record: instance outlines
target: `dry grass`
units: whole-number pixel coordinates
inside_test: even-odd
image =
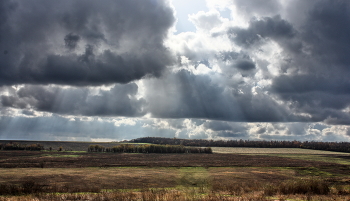
[[[13,201],[21,200],[25,201],[34,200],[97,200],[106,200],[125,200],[152,201],[156,200],[163,201],[175,200],[184,201],[191,200],[205,201],[228,200],[244,201],[247,200],[325,200],[350,200],[349,191],[342,191],[342,195],[335,191],[331,192],[329,185],[323,181],[310,179],[311,180],[299,181],[288,181],[284,182],[279,185],[264,185],[264,183],[246,183],[242,185],[235,183],[229,185],[224,189],[216,189],[212,187],[200,188],[165,189],[166,188],[154,189],[147,189],[128,191],[102,191],[98,193],[45,193],[35,192],[29,195],[15,196],[1,196],[0,201],[4,200]]]
[[[333,154],[322,154],[324,155],[314,154],[269,154],[267,155],[273,156],[289,158],[294,159],[309,161],[310,161],[329,162],[344,165],[350,165],[350,163],[349,159],[350,155],[338,154],[334,154],[334,152],[330,152]]]
[[[300,160],[307,161],[312,161],[332,163],[336,163],[342,165],[350,165],[349,157],[350,159],[350,153],[334,152],[330,151],[314,150],[309,149],[289,148],[261,148],[229,147],[213,147],[212,149],[214,153],[238,154],[251,155],[258,155],[267,156],[280,157]]]
[[[23,167],[28,168],[0,168],[0,194],[11,194],[0,196],[0,200],[111,200],[201,200],[205,201],[212,200],[285,200],[289,199],[300,200],[350,200],[350,166],[342,165],[325,161],[310,161],[296,158],[294,159],[256,154],[258,155],[230,154],[213,154],[204,156],[196,154],[116,154],[82,153],[73,154],[78,157],[64,157],[70,153],[46,152],[14,152],[0,152],[0,166]],[[348,160],[348,155],[329,155],[329,159],[343,156],[342,160]],[[12,189],[13,193],[5,193],[6,189]],[[40,169],[40,163],[44,163],[44,167]]]
[[[336,152],[329,151],[315,150],[310,149],[292,148],[257,148],[237,147],[212,147],[213,153],[222,153],[243,154],[302,154],[323,155],[349,155],[350,157],[350,153]]]
[[[31,180],[41,185],[56,185],[60,187],[64,186],[68,186],[76,188],[82,188],[87,185],[97,188],[106,189],[129,189],[152,188],[173,187],[177,185],[178,170],[173,168],[135,168],[129,167],[131,168],[42,168],[22,168],[0,169],[0,184],[17,184],[23,181]]]
[[[231,167],[193,167],[171,168],[123,167],[125,168],[70,168],[66,169],[60,168],[30,168],[0,169],[1,189],[14,188],[16,193],[1,193],[5,194],[13,194],[18,196],[0,196],[0,200],[142,200],[239,200],[280,200],[291,199],[302,200],[350,200],[350,191],[347,185],[328,178],[300,176],[297,171],[289,168]]]
[[[212,182],[216,185],[215,188],[221,189],[220,185],[224,188],[227,186],[231,186],[234,184],[240,185],[245,184],[253,184],[257,182],[262,183],[280,183],[286,180],[292,179],[296,177],[296,171],[292,169],[272,168],[265,168],[247,167],[243,168],[239,167],[235,168],[231,167],[224,167],[222,168],[209,168],[209,173],[211,177]]]
[[[286,180],[297,178],[297,171],[292,169],[279,168],[235,167],[209,167],[211,168],[197,167],[165,168],[157,167],[152,168],[144,167],[126,167],[122,168],[42,168],[22,168],[0,169],[0,184],[9,184],[13,185],[22,183],[29,180],[45,186],[55,185],[59,187],[66,186],[73,188],[83,188],[87,185],[92,188],[109,189],[132,189],[155,188],[195,187],[202,187],[210,184],[213,188],[222,190],[221,186],[229,186],[235,184],[263,182],[266,183],[280,183]],[[342,179],[346,178],[350,177],[342,177]]]

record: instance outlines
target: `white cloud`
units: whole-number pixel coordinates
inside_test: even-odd
[[[121,118],[123,119],[114,120],[114,124],[116,127],[125,126],[123,125],[128,125],[132,126],[136,125],[136,121],[130,118]]]
[[[206,32],[210,32],[213,28],[220,27],[224,21],[228,21],[223,18],[220,17],[220,13],[219,12],[215,10],[210,10],[212,11],[206,12],[201,11],[195,14],[189,15],[189,20],[196,26],[197,30],[201,30]]]

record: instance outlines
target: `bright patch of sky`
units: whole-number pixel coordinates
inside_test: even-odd
[[[194,24],[189,20],[189,15],[192,15],[197,13],[201,11],[207,12],[209,11],[208,4],[205,0],[172,0],[172,2],[171,2],[175,9],[175,16],[177,20],[176,25],[175,24],[176,32],[174,33],[189,32],[195,32],[196,28]],[[226,8],[227,9],[219,9],[220,15],[225,18],[230,18],[230,10]],[[211,8],[210,4],[209,5]]]
[[[195,33],[196,29],[193,23],[188,20],[188,15],[198,13],[196,12],[203,11],[208,11],[208,9],[204,0],[190,0],[192,1],[184,0],[172,0],[172,3],[175,9],[175,16],[177,20],[176,25],[176,27],[177,33],[186,32],[190,31]]]

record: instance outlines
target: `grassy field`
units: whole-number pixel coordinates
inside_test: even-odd
[[[315,155],[349,155],[350,157],[350,153],[335,152],[329,151],[315,150],[309,149],[289,148],[256,148],[236,147],[212,147],[213,152],[218,153],[222,153],[243,154],[292,154],[296,155],[297,154],[301,154],[306,155],[304,154]]]
[[[214,154],[126,154],[44,151],[0,151],[0,200],[350,200],[350,154],[300,149],[230,148],[213,148]]]
[[[212,152],[219,153],[245,154],[248,155],[258,155],[271,156],[282,157],[301,160],[308,161],[315,161],[326,162],[337,163],[343,165],[350,165],[350,153],[334,152],[330,151],[314,150],[307,149],[289,148],[242,148],[220,147],[214,147]]]
[[[31,199],[36,198],[46,200],[49,195],[51,200],[65,200],[64,197],[75,197],[76,200],[85,199],[96,199],[97,195],[106,197],[111,196],[111,200],[155,200],[151,198],[158,197],[158,200],[175,200],[173,196],[177,196],[178,200],[282,200],[310,200],[311,198],[315,200],[346,200],[350,199],[348,186],[338,182],[345,182],[349,180],[349,175],[339,175],[329,174],[316,177],[307,175],[297,168],[226,167],[211,167],[207,168],[201,167],[160,168],[156,167],[152,168],[142,167],[125,167],[121,168],[46,168],[42,169],[26,168],[0,169],[2,184],[11,185],[25,184],[29,181],[33,181],[36,186],[50,186],[56,193],[49,191],[45,193],[17,196],[2,196],[3,199],[10,200],[16,198],[20,200]],[[312,191],[295,195],[294,193],[288,194],[278,192],[278,186],[287,184],[298,179],[305,181],[328,182],[334,182],[330,187],[330,191],[325,193],[327,195],[317,194]],[[311,170],[315,172],[319,170]]]

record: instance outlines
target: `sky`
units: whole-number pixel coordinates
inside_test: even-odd
[[[118,141],[144,137],[163,137],[193,139],[233,140],[237,139],[258,140],[339,141],[350,141],[350,2],[346,0],[190,0],[100,0],[63,0],[57,1],[35,0],[0,0],[0,140]]]

